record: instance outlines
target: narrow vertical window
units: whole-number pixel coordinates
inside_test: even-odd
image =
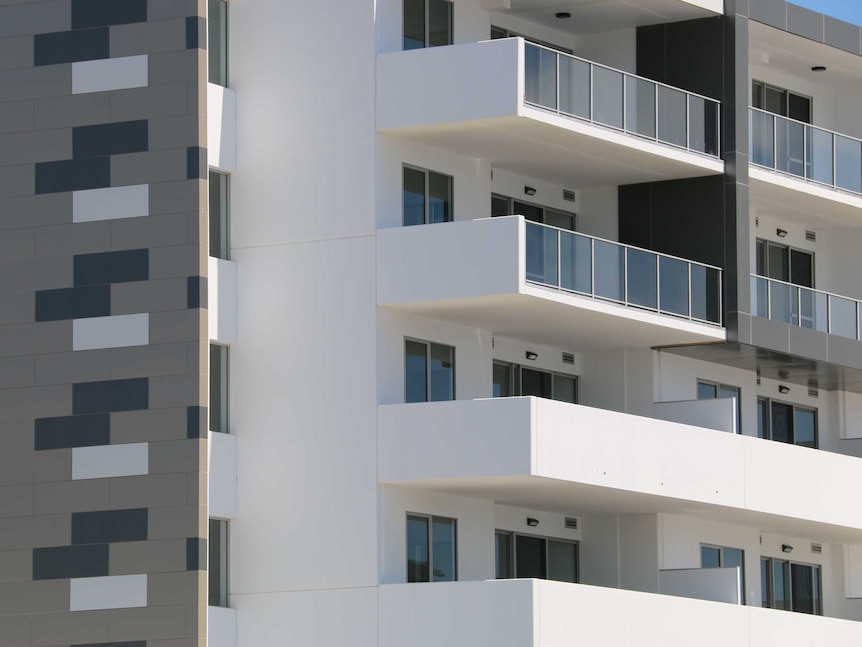
[[[209,256],[227,260],[229,256],[229,243],[228,239],[229,229],[229,175],[210,170],[209,178]]]
[[[228,607],[228,522],[224,520],[209,519],[208,573],[208,588],[209,606]]]
[[[453,581],[457,580],[456,535],[456,520],[435,516],[407,515],[407,579],[408,583],[419,582],[432,582]]]
[[[209,408],[210,430],[215,432],[228,433],[228,428],[229,376],[228,347],[214,344],[210,344],[210,399]]]
[[[497,531],[495,534],[495,561],[496,565],[495,572],[496,579],[508,579],[514,577],[513,568],[513,555],[512,548],[513,538],[512,533],[507,532]]]
[[[406,390],[405,401],[409,403],[414,402],[427,402],[427,343],[405,340],[405,380]]]
[[[226,0],[208,0],[208,40],[209,82],[218,85],[227,87],[228,81],[228,9]]]
[[[405,166],[403,170],[403,222],[404,226],[449,222],[453,220],[453,178],[443,174]]]
[[[403,0],[403,50],[450,45],[453,41],[453,6],[451,1],[445,0]]]
[[[435,343],[407,339],[405,343],[405,402],[449,401],[455,399],[455,348]]]

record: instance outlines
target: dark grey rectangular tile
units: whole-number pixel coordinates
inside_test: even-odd
[[[44,450],[106,445],[110,444],[110,414],[102,414],[45,418],[36,418],[35,423],[35,439],[34,446],[35,450]]]
[[[40,66],[91,60],[104,59],[109,57],[109,31],[106,26],[101,28],[38,34],[34,36],[34,62],[36,66]]]
[[[149,249],[137,249],[131,250],[78,255],[74,256],[73,282],[75,286],[80,286],[141,281],[146,281],[149,277]]]
[[[186,539],[186,570],[201,570],[206,569],[206,539],[194,537]]]
[[[798,6],[794,4],[788,3],[787,8],[787,30],[793,33],[818,42],[823,42],[824,38],[824,18],[823,14]]]
[[[187,409],[187,438],[191,439],[196,438],[208,438],[208,416],[206,407],[196,406],[189,406]]]
[[[186,45],[187,49],[193,49],[197,48],[206,49],[206,22],[205,18],[198,16],[188,16],[186,19]]]
[[[192,276],[187,278],[188,301],[187,306],[189,309],[200,308],[206,309],[208,306],[208,298],[207,277]]]
[[[111,306],[110,285],[98,285],[37,291],[35,295],[35,318],[36,322],[107,316],[111,315]]]
[[[81,383],[73,384],[73,415],[93,413],[147,409],[149,401],[149,378],[135,378],[133,379]]]
[[[77,578],[108,576],[109,548],[107,544],[95,545],[65,546],[33,549],[33,580]]]
[[[148,150],[149,131],[147,119],[132,121],[84,126],[80,126],[73,129],[73,158],[95,157],[128,153],[142,152]]]
[[[35,194],[42,194],[110,187],[111,183],[111,172],[110,157],[94,157],[90,158],[37,163],[35,167]]]
[[[147,0],[72,0],[71,6],[72,14],[72,28],[77,29],[142,22],[147,20]]]
[[[200,147],[187,147],[187,179],[203,179],[208,177],[207,156],[207,149]]]
[[[138,509],[114,510],[73,513],[71,541],[72,545],[85,544],[94,544],[135,541],[146,541],[148,537],[148,508],[139,508]]]

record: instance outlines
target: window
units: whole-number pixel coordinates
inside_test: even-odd
[[[403,171],[403,222],[404,226],[439,223],[452,221],[453,217],[452,205],[453,201],[453,177],[426,170],[404,166]]]
[[[578,581],[578,563],[577,542],[515,533],[499,530],[495,534],[495,543],[496,575],[497,579],[519,578],[533,578],[554,580],[574,583]]]
[[[513,37],[521,37],[525,39],[525,41],[549,48],[567,54],[572,54],[572,50],[554,45],[548,42],[533,38],[514,31],[492,25],[490,35],[491,39],[501,39]]]
[[[227,260],[229,256],[229,244],[228,240],[229,230],[229,175],[209,170],[209,256]]]
[[[771,400],[764,398],[757,398],[758,437],[817,449],[818,442],[817,421],[817,410],[813,409]]]
[[[228,82],[228,37],[227,32],[228,10],[226,0],[208,0],[208,46],[209,68],[209,82],[226,87]]]
[[[736,423],[737,429],[737,433],[741,433],[741,389],[738,387],[698,380],[697,385],[697,400],[711,399],[734,398],[736,403],[736,414],[737,418]]]
[[[758,81],[752,81],[752,106],[759,109],[806,123],[812,123],[812,102],[811,98],[774,86]]]
[[[439,46],[451,45],[453,41],[453,3],[446,0],[403,0],[403,49],[407,50]]]
[[[455,351],[453,347],[435,343],[406,339],[405,344],[405,402],[447,401],[455,399],[455,376],[454,371]]]
[[[228,433],[228,412],[229,390],[228,372],[229,368],[228,357],[228,347],[214,344],[210,344],[210,377],[209,425],[210,431]]]
[[[209,524],[208,569],[209,606],[228,607],[228,522],[224,520],[210,519]]]
[[[499,361],[495,361],[493,365],[493,397],[526,396],[534,396],[572,403],[577,403],[577,382],[575,376],[528,368],[519,365]]]
[[[822,595],[821,570],[820,566],[795,563],[780,559],[761,557],[761,603],[763,607],[817,615],[822,615]]]
[[[534,205],[503,196],[494,194],[492,198],[492,216],[523,215],[526,220],[544,224],[572,231],[575,231],[575,213]]]
[[[814,288],[814,266],[813,253],[807,251],[795,249],[769,241],[758,239],[756,243],[756,271],[758,275],[810,288]]]
[[[409,514],[407,518],[407,581],[411,583],[416,582],[434,582],[453,581],[457,580],[456,539],[456,520],[444,517]]]
[[[720,568],[739,567],[740,571],[740,581],[739,600],[743,605],[745,602],[745,592],[744,551],[740,549],[701,544],[701,568]]]

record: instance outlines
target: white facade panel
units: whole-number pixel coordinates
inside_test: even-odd
[[[235,609],[210,606],[207,609],[207,645],[210,647],[237,647],[237,613]]]
[[[207,286],[208,292],[208,309],[209,335],[211,340],[224,344],[234,344],[237,339],[237,293],[238,267],[236,262],[209,257]]]
[[[207,87],[207,158],[209,166],[213,167],[225,172],[232,172],[236,170],[236,95],[233,89],[210,83]]]
[[[149,215],[149,185],[134,185],[128,186],[83,190],[73,192],[73,222],[86,222],[126,218],[142,217]]]
[[[148,474],[149,443],[127,444],[87,447],[80,447],[72,449],[72,476],[73,480],[105,478]]]
[[[70,585],[70,611],[77,611],[147,607],[147,575],[126,575],[120,576],[99,577],[72,579]]]
[[[208,511],[210,517],[224,519],[234,519],[237,515],[237,440],[236,436],[224,433],[212,432],[209,437],[208,449],[209,453],[209,496]]]
[[[149,313],[125,315],[79,319],[73,320],[73,351],[135,346],[149,344]]]
[[[72,94],[78,94],[144,87],[148,86],[148,55],[143,55],[95,60],[72,63]]]

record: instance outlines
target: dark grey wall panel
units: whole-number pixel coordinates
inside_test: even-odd
[[[85,544],[94,544],[135,541],[145,541],[148,537],[148,508],[143,508],[135,509],[87,512],[72,513],[72,530],[71,541],[72,545]]]
[[[147,119],[132,121],[77,127],[73,129],[73,158],[95,157],[127,153],[142,152],[148,150],[149,131]]]
[[[201,147],[187,147],[187,179],[208,179],[207,153],[206,149]]]
[[[207,555],[206,548],[207,544],[205,539],[195,537],[186,539],[186,570],[202,570],[206,568],[206,563]]]
[[[97,158],[89,158],[37,163],[35,167],[35,194],[41,194],[109,187],[111,183],[110,158],[106,157]]]
[[[109,285],[98,285],[39,291],[35,292],[35,318],[36,322],[70,319],[109,316],[111,312],[111,298]]]
[[[75,286],[80,286],[127,282],[144,281],[149,278],[149,249],[134,250],[77,255],[73,258],[73,278]]]
[[[104,445],[110,444],[110,414],[102,414],[45,418],[39,418],[35,420],[35,439],[34,446],[36,450],[43,450]]]
[[[198,308],[202,308],[206,309],[208,306],[208,298],[207,277],[192,276],[187,278],[187,306],[189,309]]]
[[[108,576],[109,548],[107,544],[97,545],[65,546],[33,549],[33,580]]]
[[[34,62],[36,66],[40,66],[109,58],[109,31],[107,27],[94,29],[38,34],[34,36]]]
[[[200,17],[190,16],[186,18],[186,49],[192,49],[197,48],[206,49],[206,20]]]
[[[77,29],[142,22],[147,20],[147,0],[72,0],[71,6],[72,16],[72,28]]]
[[[79,383],[73,385],[73,413],[77,415],[93,413],[147,409],[149,400],[149,378],[136,378],[134,379]]]
[[[196,438],[208,438],[208,416],[206,407],[198,406],[189,406],[187,409],[187,438],[191,439]]]

